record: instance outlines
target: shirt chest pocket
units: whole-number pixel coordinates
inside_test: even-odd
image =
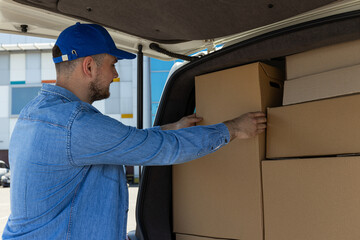
[[[120,175],[121,167],[116,165],[104,165],[102,171],[103,176],[116,182],[119,182],[120,180]]]

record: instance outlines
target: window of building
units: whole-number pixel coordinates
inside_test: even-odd
[[[11,115],[18,115],[22,109],[22,108],[26,106],[27,103],[37,96],[41,88],[40,86],[36,86],[32,87],[12,87],[11,90]]]
[[[155,117],[159,104],[162,93],[168,77],[170,71],[172,67],[175,63],[175,61],[163,61],[151,58],[150,60],[151,70],[150,76],[151,80],[151,98],[152,124],[154,123]]]

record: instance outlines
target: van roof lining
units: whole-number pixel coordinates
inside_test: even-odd
[[[195,1],[191,0],[174,1],[160,0],[138,1],[116,0],[104,0],[100,1],[94,0],[14,0],[16,2],[48,10],[54,12],[96,23],[133,35],[161,43],[176,43],[194,40],[201,40],[217,38],[234,34],[279,21],[325,5],[337,1],[335,0],[315,0],[309,1],[287,0],[254,0],[250,1],[228,0],[199,0]],[[223,16],[225,11],[226,17]]]

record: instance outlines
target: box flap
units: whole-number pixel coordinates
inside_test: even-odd
[[[285,73],[282,71],[280,71],[276,68],[261,62],[258,63],[261,68],[268,77],[272,79],[276,80],[280,82],[283,82],[285,78]]]

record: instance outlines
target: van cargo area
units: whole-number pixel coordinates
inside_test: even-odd
[[[290,155],[269,155],[273,160],[265,159],[265,147],[260,140],[255,140],[260,147],[254,160],[244,153],[224,154],[227,149],[182,166],[166,167],[145,167],[138,199],[138,236],[144,239],[238,239],[261,240],[300,239],[359,239],[360,235],[354,224],[347,225],[342,222],[349,209],[340,206],[335,212],[332,204],[326,204],[317,209],[321,204],[321,199],[334,197],[334,201],[350,200],[351,208],[360,208],[359,197],[351,187],[345,191],[341,198],[330,192],[332,187],[339,189],[342,184],[347,187],[356,178],[353,174],[347,177],[346,171],[353,172],[358,158],[337,156],[341,151],[332,152],[330,159],[327,152],[320,153],[317,158],[309,158],[305,160],[295,160],[287,159]],[[201,81],[204,76],[230,71],[239,67],[245,67],[258,62],[274,67],[286,75],[286,59],[293,55],[322,48],[360,40],[360,18],[356,13],[349,14],[298,25],[290,28],[265,34],[223,49],[186,65],[174,73],[166,85],[155,121],[156,126],[176,121],[185,115],[192,114],[195,108],[200,116],[202,109],[201,104],[208,103],[212,107],[222,101],[222,94],[227,95],[219,88],[216,96],[219,102],[211,100],[211,79],[204,93],[199,93],[195,82]],[[246,95],[246,89],[239,87],[239,92],[232,88],[229,94],[240,106],[246,100],[254,111],[270,106],[260,100],[263,96],[257,92],[253,92],[260,102],[253,107],[251,96]],[[223,121],[236,108],[236,104],[226,109],[214,109],[213,119],[209,116],[209,125],[214,121]],[[306,211],[313,211],[319,219],[331,219],[309,232],[311,221],[307,222],[311,215],[305,215]],[[233,201],[239,195],[245,195],[246,191],[251,198],[256,210],[247,211],[242,208],[248,201],[239,200],[237,205]],[[257,171],[247,172],[252,178],[242,172],[244,166],[234,161],[245,157],[244,164],[248,159]],[[220,209],[227,212],[232,210],[233,221],[223,223]],[[311,103],[322,98],[331,98],[354,93],[345,91],[336,95],[303,100]],[[324,174],[323,180],[316,176],[316,171],[308,171],[312,165]],[[352,214],[349,221],[360,224],[360,215]],[[326,177],[343,170],[336,179],[327,181]],[[336,225],[333,238],[324,232]],[[297,238],[292,234],[305,231],[310,235]],[[298,197],[294,193],[304,197],[304,201],[298,204],[293,200]],[[258,78],[249,78],[248,86],[258,83]],[[221,86],[226,85],[226,78],[218,78]],[[300,152],[295,156],[309,157],[313,154],[304,154]],[[286,214],[282,212],[282,201],[286,204]],[[271,112],[278,108],[270,108],[267,118],[271,118]],[[297,142],[293,148],[298,150],[301,143]],[[351,119],[351,124],[355,124],[354,116],[347,116]],[[357,154],[356,150],[350,150],[345,153]],[[268,145],[272,133],[267,132]],[[184,197],[184,191],[188,191],[190,198]],[[350,141],[358,141],[357,137],[351,136]],[[314,184],[310,190],[306,189],[312,181]],[[287,182],[286,186],[279,185],[279,181]],[[291,142],[293,135],[289,134],[287,141]],[[352,67],[351,63],[338,68]],[[281,231],[282,226],[287,226],[287,231]],[[243,99],[235,94],[244,94]],[[220,228],[225,224],[231,228]],[[337,171],[337,164],[343,168]],[[287,192],[287,188],[292,188],[292,192]],[[301,98],[297,103],[303,105]],[[231,167],[240,169],[230,171]],[[310,119],[306,127],[312,124]],[[267,127],[271,130],[271,121]],[[347,238],[340,237],[346,233]],[[196,188],[200,190],[194,195]],[[235,141],[230,144],[240,144]],[[323,185],[324,189],[317,191]],[[311,136],[307,141],[311,143]],[[230,158],[235,159],[232,164]],[[303,179],[307,184],[303,186]],[[299,221],[293,223],[292,219]],[[205,165],[202,161],[208,161]]]

